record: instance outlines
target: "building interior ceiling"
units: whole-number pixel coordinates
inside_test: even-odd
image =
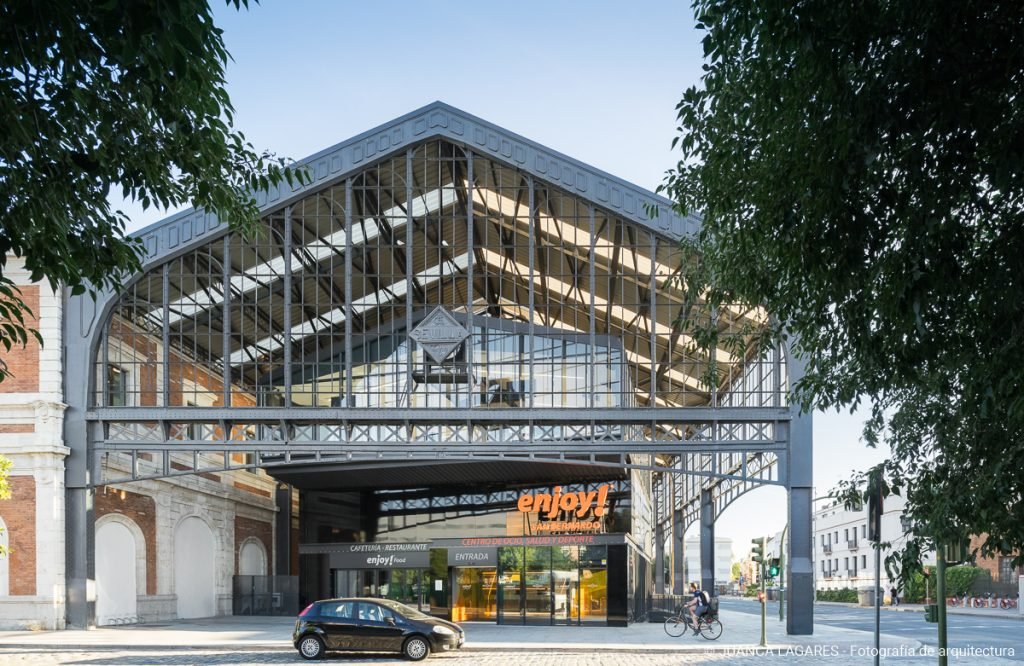
[[[515,461],[464,462],[456,461],[362,462],[354,461],[340,464],[295,465],[276,467],[270,465],[266,469],[272,476],[301,490],[322,490],[329,491],[371,489],[395,489],[425,487],[441,487],[490,486],[496,484],[511,484],[527,482],[564,484],[626,478],[626,471],[620,468],[554,463]]]

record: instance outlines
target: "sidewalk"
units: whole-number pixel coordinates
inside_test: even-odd
[[[1010,619],[1024,621],[1024,615],[1016,609],[970,608],[946,606],[947,615],[962,615],[980,617],[989,617]],[[895,612],[912,612],[923,613],[925,609],[925,604],[906,604],[902,603],[897,606],[883,605],[880,610]],[[848,603],[815,601],[815,605],[824,605],[871,609],[873,606],[863,606]]]
[[[759,645],[761,619],[753,614],[721,611],[724,633],[716,642],[688,634],[677,639],[666,635],[661,624],[641,623],[625,627],[586,626],[580,627],[541,627],[501,626],[479,623],[465,623],[467,641],[464,650],[536,651],[553,650],[572,652],[616,651],[620,652],[683,653],[721,652]],[[133,650],[158,649],[294,650],[289,638],[295,621],[291,618],[227,617],[83,630],[69,630],[57,632],[0,632],[0,648],[36,649],[40,648]],[[842,654],[873,644],[872,633],[818,625],[813,636],[789,636],[785,634],[785,624],[770,617],[767,624],[768,647],[776,650],[807,649],[816,646],[833,647]],[[915,649],[922,645],[918,641],[882,635],[882,647],[896,649]]]

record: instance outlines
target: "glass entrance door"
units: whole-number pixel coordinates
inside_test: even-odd
[[[579,583],[579,602],[581,623],[607,623],[608,586],[607,563],[607,546],[590,546],[579,548],[579,564],[580,568]]]
[[[580,619],[579,614],[579,575],[578,548],[574,546],[553,548],[552,553],[553,611],[553,624],[578,624]]]
[[[497,568],[456,568],[455,573],[455,582],[454,597],[452,609],[452,620],[456,622],[469,621],[497,621],[498,602],[497,597]]]
[[[497,619],[499,624],[549,625],[554,624],[571,625],[585,623],[607,623],[607,551],[605,546],[578,547],[499,547],[499,566],[497,570]]]
[[[551,559],[552,547],[525,547],[525,566],[523,592],[525,606],[524,623],[530,625],[552,625],[553,599],[553,587],[551,569]]]
[[[333,570],[334,580],[332,594],[333,598],[354,597],[361,595],[361,581],[362,575],[361,571],[355,570],[337,570]]]
[[[497,594],[498,604],[498,624],[522,624],[525,611],[522,592],[524,548],[520,547],[504,547],[499,549],[499,560]]]

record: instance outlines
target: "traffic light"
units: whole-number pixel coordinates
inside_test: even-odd
[[[751,560],[761,566],[764,562],[764,538],[752,539],[753,546],[751,552]]]
[[[868,497],[868,508],[867,537],[870,542],[881,542],[881,518],[884,511],[883,487],[880,481],[877,487],[877,491],[871,492]]]
[[[780,569],[780,558],[775,558],[769,559],[768,570],[768,574],[770,578],[774,578],[779,575]]]

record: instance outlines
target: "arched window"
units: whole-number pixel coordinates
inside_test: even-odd
[[[210,617],[217,614],[215,565],[216,547],[214,535],[207,523],[199,517],[189,516],[180,521],[175,529],[174,548],[174,572],[175,592],[177,596],[177,614],[179,619]]]
[[[267,575],[267,559],[265,547],[259,539],[249,537],[242,544],[239,553],[238,575],[242,575],[263,576]]]
[[[108,625],[132,623],[137,621],[137,549],[135,539],[131,529],[125,523],[115,520],[108,520],[98,526],[96,532],[96,560],[95,569],[96,591],[96,613],[98,625]]]

